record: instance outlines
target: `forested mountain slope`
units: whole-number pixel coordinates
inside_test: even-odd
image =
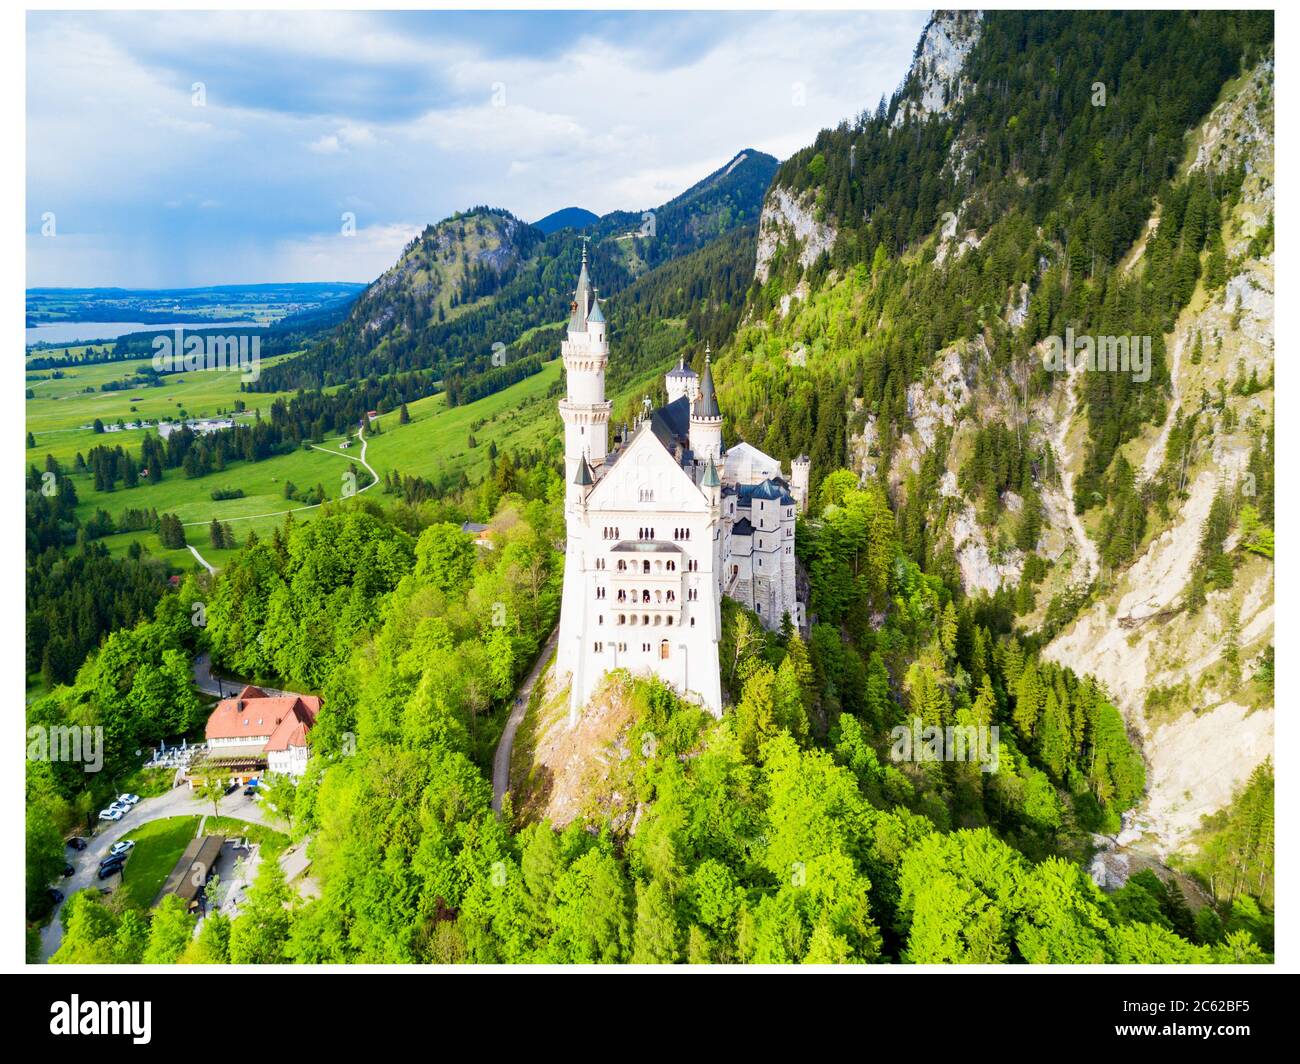
[[[889,490],[909,555],[969,594],[989,594],[1050,657],[1103,680],[1145,745],[1152,792],[1122,839],[1164,857],[1187,841],[1203,816],[1228,803],[1272,747],[1272,17],[1224,13],[991,13],[936,16],[927,28],[908,78],[891,100],[830,131],[783,164],[764,205],[755,275],[742,327],[717,367],[721,403],[739,433],[780,455],[812,454],[814,483],[843,462]],[[1051,343],[1075,337],[1134,337],[1134,353],[1150,343],[1150,364],[1129,371],[1052,371]]]
[[[553,336],[539,341],[534,330],[564,322],[582,249],[579,234],[590,238],[591,277],[604,297],[615,294],[652,269],[699,250],[718,238],[754,225],[777,160],[748,149],[674,199],[649,211],[609,213],[587,230],[562,229],[547,234],[498,208],[478,207],[429,226],[404,251],[397,264],[368,287],[343,325],[302,357],[266,370],[254,388],[261,391],[312,388],[395,374],[418,374],[418,393],[426,394],[443,385],[457,402],[462,388],[473,398],[517,380],[522,370],[505,366],[546,348],[548,355],[559,345]],[[417,397],[409,388],[403,399]]]

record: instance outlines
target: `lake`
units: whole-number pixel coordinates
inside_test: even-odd
[[[176,329],[195,330],[225,327],[243,327],[257,326],[257,322],[225,322],[208,321],[202,322],[167,323],[111,322],[59,322],[25,328],[27,346],[40,342],[62,345],[115,339],[128,333],[147,332],[166,333]]]

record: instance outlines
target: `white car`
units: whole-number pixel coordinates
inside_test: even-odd
[[[123,814],[121,810],[114,807],[110,807],[99,812],[98,817],[100,820],[111,821],[116,821],[121,819]]]
[[[135,843],[133,840],[123,840],[114,844],[109,851],[109,856],[115,856],[128,852],[134,847]]]
[[[119,795],[115,804],[126,806],[135,806],[140,800],[140,796],[133,794],[124,794]]]

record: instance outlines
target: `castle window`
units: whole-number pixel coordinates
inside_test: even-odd
[[[668,660],[670,656],[670,643],[666,640],[662,640],[660,646],[660,656],[661,660]]]
[[[757,603],[756,606],[757,613],[760,615],[762,614],[762,603]]]
[[[674,623],[674,619],[670,614],[667,618],[667,625],[671,627]]]
[[[642,623],[646,625],[650,625],[650,619],[649,615],[643,615]]]
[[[651,649],[651,645],[648,643],[643,643],[641,646],[643,653],[649,653]]]
[[[596,590],[596,599],[604,599],[606,589],[603,587],[598,587]]]
[[[675,601],[675,593],[672,589],[667,592],[667,601],[671,602]]]
[[[648,573],[651,571],[650,562],[647,560],[642,563],[643,565],[643,572]]]
[[[619,652],[625,653],[627,650],[627,643],[619,643],[617,648]]]
[[[626,622],[626,617],[623,613],[618,615],[617,624],[620,625],[624,625]]]
[[[593,649],[595,653],[603,653],[603,644],[600,642],[595,642],[593,645]]]
[[[639,501],[644,502],[654,502],[654,493],[653,489],[640,489],[639,494]]]
[[[671,572],[676,570],[676,565],[675,561],[669,560],[666,564],[667,570]]]
[[[693,616],[690,620],[690,627],[695,627],[695,619]]]
[[[649,590],[642,590],[642,596],[641,601],[645,603],[650,603],[650,594]]]
[[[617,569],[620,573],[626,571],[626,563],[624,559],[619,559]]]
[[[598,618],[598,624],[599,626],[603,626],[603,615],[599,615]]]
[[[619,589],[617,593],[617,600],[620,602],[626,601],[626,591],[623,589]]]

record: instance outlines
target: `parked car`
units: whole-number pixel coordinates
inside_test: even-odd
[[[118,809],[110,807],[99,812],[98,819],[106,821],[116,821],[122,818],[122,811]]]
[[[129,856],[129,850],[127,851],[111,852],[105,855],[99,862],[101,866],[112,863],[124,863]]]
[[[101,865],[98,871],[98,878],[101,880],[106,879],[118,873],[124,866],[124,862],[119,861],[111,864]]]
[[[56,904],[61,903],[64,899],[64,894],[60,889],[50,887],[47,892],[50,899]]]
[[[87,844],[85,838],[74,837],[67,840],[66,845],[77,851],[85,850]]]
[[[127,805],[133,806],[140,801],[140,795],[125,793],[118,796],[117,802]]]
[[[237,782],[233,782],[225,789],[224,794],[228,795],[239,789],[240,784],[236,781]]]
[[[62,874],[64,878],[71,878],[75,873],[75,869],[73,865],[67,862],[64,867]]]
[[[108,852],[109,857],[127,853],[134,847],[135,843],[133,840],[121,840],[113,845]]]
[[[257,796],[258,790],[256,786],[251,784],[244,789],[244,796],[251,798],[255,798]]]

